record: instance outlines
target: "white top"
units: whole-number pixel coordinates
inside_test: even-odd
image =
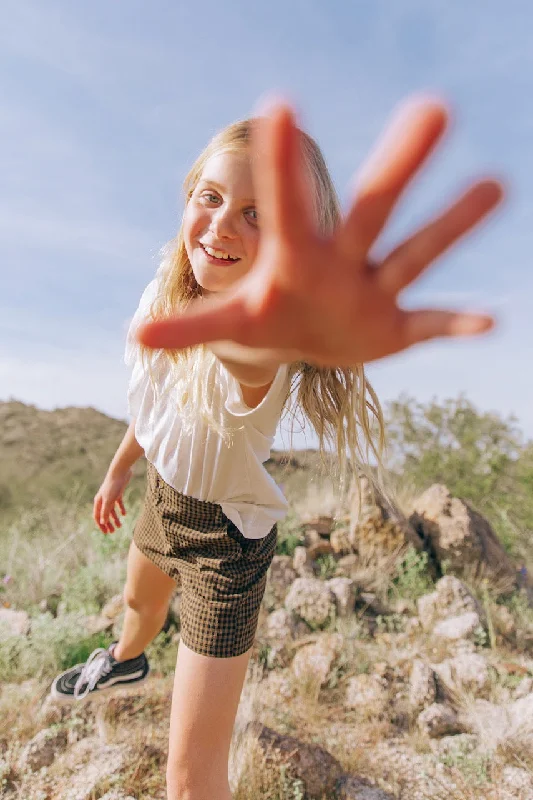
[[[129,328],[125,356],[125,363],[133,368],[128,390],[128,409],[131,416],[136,418],[135,435],[147,458],[155,467],[163,479],[180,493],[221,505],[223,512],[248,539],[263,538],[276,522],[285,516],[289,503],[263,464],[269,457],[276,429],[289,388],[288,365],[281,365],[267,394],[258,406],[252,409],[245,405],[239,383],[218,359],[213,359],[207,380],[220,387],[220,392],[213,391],[215,417],[235,429],[230,446],[200,415],[193,419],[192,427],[186,429],[172,403],[174,385],[163,351],[155,351],[151,369],[159,392],[154,393],[148,373],[141,360],[134,333],[147,312],[155,294],[157,283],[155,278],[145,290]]]

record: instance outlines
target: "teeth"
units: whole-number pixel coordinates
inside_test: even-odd
[[[214,257],[219,258],[226,259],[231,259],[232,257],[228,254],[222,251],[219,251],[212,248],[204,244],[203,246],[207,253]]]

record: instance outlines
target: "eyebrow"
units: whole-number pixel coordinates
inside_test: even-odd
[[[215,181],[207,178],[201,178],[198,184],[206,184],[212,186],[217,189],[221,193],[223,193],[224,189],[222,186]],[[248,203],[255,204],[255,198],[247,198],[242,202]]]

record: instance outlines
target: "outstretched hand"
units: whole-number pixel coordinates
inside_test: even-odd
[[[300,135],[291,108],[279,103],[255,121],[252,140],[254,180],[260,228],[258,257],[248,274],[223,295],[197,301],[179,316],[142,325],[138,333],[139,340],[150,347],[180,349],[196,344],[229,340],[252,347],[269,349],[282,363],[300,360],[320,366],[351,366],[376,360],[432,338],[479,334],[494,326],[491,316],[435,309],[403,310],[398,304],[398,294],[417,279],[434,260],[481,221],[502,200],[502,185],[491,179],[475,182],[446,210],[393,249],[379,264],[369,255],[400,196],[441,137],[449,121],[445,106],[433,100],[410,100],[402,108],[360,174],[356,196],[346,216],[330,237],[322,238],[313,219],[299,139]]]

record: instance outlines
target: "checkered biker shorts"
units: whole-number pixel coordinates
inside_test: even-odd
[[[180,608],[181,638],[188,647],[197,653],[217,657],[232,657],[246,652],[254,642],[262,599],[265,591],[267,572],[275,552],[277,536],[276,524],[262,539],[247,539],[223,512],[220,505],[183,495],[165,482],[152,464],[147,462],[147,488],[143,509],[135,527],[133,540],[141,552],[181,586],[182,594]]]

